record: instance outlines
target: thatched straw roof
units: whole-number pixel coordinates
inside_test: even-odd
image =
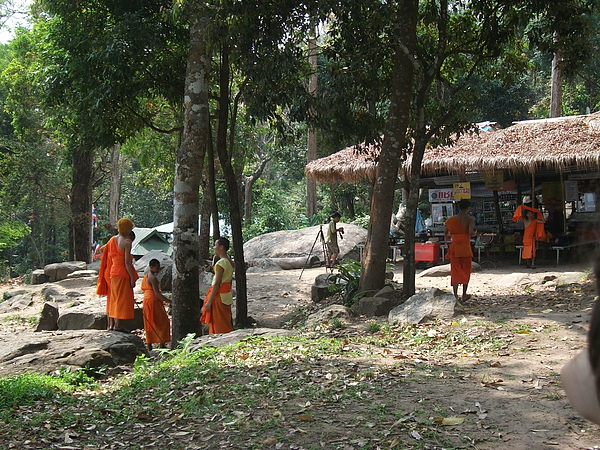
[[[355,183],[364,179],[371,181],[375,178],[376,159],[379,154],[379,148],[374,145],[360,145],[348,147],[329,156],[312,161],[307,164],[305,168],[305,173],[308,178],[318,182],[327,183],[342,183],[340,182]]]
[[[422,174],[429,175],[475,171],[507,170],[512,172],[533,173],[540,168],[563,170],[573,166],[582,169],[600,170],[600,113],[590,115],[521,122],[501,130],[461,136],[453,145],[426,149],[422,165]]]
[[[516,173],[533,173],[540,168],[562,170],[572,167],[579,169],[600,170],[600,112],[589,115],[520,122],[505,129],[462,135],[453,145],[428,148],[425,153],[422,165],[422,175],[455,174],[473,171],[484,172],[498,170],[506,170]],[[375,172],[375,162],[379,149],[371,146],[366,154],[358,151],[356,146],[347,148],[327,157],[313,161],[306,166],[305,171],[307,177],[316,181],[329,183],[342,182],[356,182],[362,179],[373,180]],[[410,157],[404,165],[405,171],[410,169]]]

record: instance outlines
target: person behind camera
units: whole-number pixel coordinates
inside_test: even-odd
[[[336,227],[341,218],[340,213],[336,212],[331,216],[331,221],[328,226],[327,231],[326,241],[327,249],[327,259],[326,268],[333,268],[337,266],[337,262],[339,253],[339,248],[337,238],[337,233],[344,233],[344,227]]]

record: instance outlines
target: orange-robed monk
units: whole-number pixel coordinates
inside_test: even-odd
[[[134,298],[133,289],[139,274],[133,268],[131,252],[132,242],[131,235],[133,228],[133,222],[127,218],[122,218],[117,223],[118,235],[114,236],[104,247],[102,254],[101,268],[98,281],[97,293],[101,295],[107,295],[107,311],[109,319],[109,329],[117,331],[127,331],[122,327],[121,320],[132,319],[134,315]]]
[[[165,344],[171,341],[170,328],[170,321],[165,309],[163,302],[170,303],[170,300],[164,296],[160,290],[157,275],[160,270],[160,262],[156,259],[152,259],[149,263],[149,271],[144,277],[140,288],[144,291],[143,310],[144,325],[147,345],[148,350],[152,350],[152,344]]]
[[[527,267],[535,269],[536,245],[536,240],[541,239],[545,237],[545,231],[544,226],[545,220],[542,213],[537,209],[523,205],[519,205],[516,210],[513,216],[513,222],[519,220],[523,222],[524,226],[523,241],[522,258],[526,261]]]
[[[202,315],[200,321],[209,325],[209,334],[221,334],[233,331],[231,311],[231,305],[233,301],[231,290],[231,284],[233,277],[233,263],[227,253],[229,246],[229,240],[224,238],[220,238],[215,241],[214,250],[216,256],[220,258],[214,266],[214,275],[212,284],[208,291],[202,307]]]
[[[471,297],[466,293],[470,279],[473,255],[470,242],[470,237],[475,235],[474,226],[474,219],[468,215],[470,208],[470,202],[465,199],[459,201],[459,213],[451,217],[445,222],[446,232],[446,241],[451,237],[452,242],[448,249],[447,256],[451,263],[451,282],[455,298],[459,301],[458,292],[458,285],[462,283],[463,287],[462,300],[467,300]]]
[[[107,330],[115,330],[115,319],[110,316],[111,306],[111,277],[112,259],[109,252],[118,252],[117,236],[113,236],[105,245],[97,248],[94,255],[95,257],[99,252],[102,256],[97,285],[96,293],[102,296],[106,295],[107,297],[106,310],[108,319],[107,324]],[[135,234],[132,230],[126,238],[132,243],[135,239]],[[137,280],[137,273],[134,274]]]

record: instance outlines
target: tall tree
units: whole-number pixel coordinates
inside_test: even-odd
[[[207,48],[208,17],[202,7],[192,11],[190,27],[190,44],[185,84],[184,107],[184,130],[177,156],[174,190],[174,224],[173,307],[173,320],[172,347],[188,334],[197,332],[199,328],[200,311],[199,294],[199,257],[198,224],[200,178],[209,136],[209,82],[211,63]]]

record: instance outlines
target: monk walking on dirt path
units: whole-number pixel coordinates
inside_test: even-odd
[[[473,255],[470,242],[470,237],[475,235],[474,226],[474,219],[468,215],[470,208],[470,202],[463,198],[459,203],[459,213],[449,218],[445,223],[446,231],[446,240],[451,240],[452,242],[448,249],[447,256],[451,263],[451,282],[455,298],[459,301],[458,292],[458,285],[462,284],[463,288],[462,295],[462,300],[465,301],[471,297],[467,293],[468,284],[470,279]]]

